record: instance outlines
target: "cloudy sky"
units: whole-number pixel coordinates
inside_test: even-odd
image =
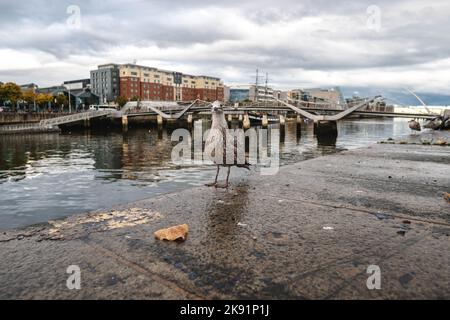
[[[256,67],[269,74],[269,82],[272,86],[282,88],[328,86],[334,85],[345,86],[407,87],[422,92],[450,92],[450,0],[387,1],[263,0],[252,1],[236,0],[221,1],[141,0],[120,1],[96,0],[12,1],[0,0],[0,81],[14,81],[20,83],[34,82],[41,86],[59,84],[66,80],[89,77],[89,71],[99,64],[111,62],[123,63],[135,61],[139,64],[198,74],[204,74],[221,77],[227,84],[241,84],[254,82]]]

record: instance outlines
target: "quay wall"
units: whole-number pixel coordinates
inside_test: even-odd
[[[37,123],[42,120],[49,119],[62,116],[72,114],[70,113],[51,113],[45,112],[39,113],[17,112],[0,112],[0,125],[10,124],[31,123]]]

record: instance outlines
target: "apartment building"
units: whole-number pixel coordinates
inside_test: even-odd
[[[90,75],[91,91],[99,97],[100,103],[114,102],[120,94],[119,66],[120,65],[114,64],[107,64],[105,65],[100,65],[97,70],[91,70]]]
[[[199,99],[212,101],[217,100],[223,101],[224,95],[223,88],[223,84],[219,78],[204,76],[197,76],[171,71],[133,64],[124,64],[120,65],[116,65],[118,70],[118,94],[130,99],[165,101],[189,101]],[[91,71],[91,76],[97,74]],[[99,66],[99,69],[105,66]]]

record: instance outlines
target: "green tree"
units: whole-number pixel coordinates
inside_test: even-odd
[[[0,89],[0,100],[5,101],[3,102],[9,101],[13,109],[15,110],[17,103],[22,97],[22,93],[21,89],[17,84],[10,82],[3,84]]]
[[[116,102],[121,109],[128,101],[128,99],[124,96],[123,95],[119,96],[116,100]]]
[[[134,101],[139,101],[139,97],[136,95],[134,96],[129,100]]]

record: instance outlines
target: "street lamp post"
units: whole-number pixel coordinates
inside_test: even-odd
[[[70,84],[68,87],[68,91],[69,105],[69,113],[71,113],[71,99]]]
[[[36,92],[36,88],[33,84],[33,98],[34,112],[36,112],[36,95],[35,97]]]

